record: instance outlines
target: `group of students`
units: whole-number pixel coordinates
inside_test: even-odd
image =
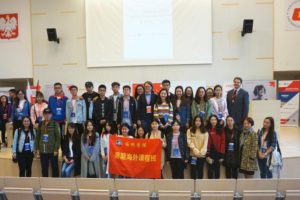
[[[119,92],[120,84],[114,81],[111,86],[114,94],[106,98],[106,85],[99,85],[97,93],[93,91],[93,83],[85,82],[86,91],[82,96],[78,96],[78,87],[74,85],[70,87],[71,99],[65,96],[60,83],[54,83],[54,95],[46,102],[42,93],[37,91],[36,102],[33,106],[26,99],[25,92],[21,90],[15,91],[10,89],[10,97],[1,96],[0,115],[0,122],[2,134],[2,142],[5,143],[5,123],[12,121],[14,129],[13,158],[19,165],[20,176],[31,176],[32,161],[35,153],[40,157],[42,172],[42,176],[47,177],[50,161],[53,177],[59,177],[58,160],[58,152],[61,147],[63,161],[61,171],[61,177],[79,176],[84,177],[118,177],[108,173],[107,168],[107,151],[109,135],[114,134],[132,138],[162,139],[162,155],[161,170],[167,160],[170,164],[173,178],[184,178],[184,170],[189,163],[192,179],[203,178],[204,163],[208,164],[208,178],[220,178],[220,165],[226,166],[226,178],[238,178],[238,171],[244,174],[246,178],[251,178],[258,169],[257,162],[260,170],[261,178],[272,178],[272,171],[270,165],[270,158],[274,149],[278,146],[277,135],[274,129],[274,119],[270,117],[265,118],[262,129],[256,132],[252,129],[254,122],[248,115],[249,105],[249,94],[241,88],[242,81],[241,77],[235,77],[233,81],[234,89],[228,92],[225,99],[222,95],[222,85],[217,85],[213,88],[199,87],[194,96],[192,87],[176,86],[174,95],[169,91],[171,83],[167,80],[162,81],[162,88],[158,94],[153,93],[153,84],[149,81],[137,86],[133,96],[131,96],[131,87],[127,85],[123,86],[123,95]]]

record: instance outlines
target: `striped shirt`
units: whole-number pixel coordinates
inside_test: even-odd
[[[160,124],[160,125],[165,125],[166,123],[171,124],[173,121],[173,108],[172,104],[163,103],[161,104],[155,104],[154,107],[154,118],[159,120]],[[163,123],[164,121],[164,124]]]

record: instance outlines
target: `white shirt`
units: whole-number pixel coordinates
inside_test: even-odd
[[[69,151],[70,149],[69,157],[73,157],[73,148],[72,150],[73,142],[71,138],[69,140]]]

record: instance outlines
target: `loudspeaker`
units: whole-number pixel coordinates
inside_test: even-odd
[[[55,28],[47,28],[48,41],[53,41],[59,43],[60,42],[58,36],[57,38],[57,33]]]
[[[253,28],[253,24],[254,20],[252,19],[244,19],[243,24],[243,29],[241,33],[242,37],[243,36],[248,33],[252,33]]]

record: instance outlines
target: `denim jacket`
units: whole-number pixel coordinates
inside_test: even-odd
[[[26,100],[25,100],[23,108],[21,112],[18,111],[18,105],[14,104],[12,114],[13,121],[23,120],[21,119],[26,116],[26,117],[30,116],[30,107],[31,107],[29,102]]]
[[[80,100],[78,97],[76,100],[76,109],[75,116],[71,116],[73,111],[72,104],[72,99],[68,99],[66,105],[66,118],[68,123],[84,123],[86,120],[86,104],[84,100]]]
[[[277,133],[274,131],[272,138],[272,140],[268,140],[266,141],[267,147],[268,150],[271,147],[273,151],[276,147],[277,145]],[[260,149],[262,145],[261,143],[261,139],[263,134],[263,130],[261,129],[259,130],[258,131],[258,145],[259,149]]]
[[[16,128],[14,136],[12,152],[15,153],[22,152],[23,150],[24,145],[25,141],[25,134],[23,130],[17,129]],[[30,132],[29,134],[30,142],[30,146],[31,152],[34,152],[35,150],[35,139],[36,133],[34,129],[33,132],[34,137],[33,139]],[[21,133],[20,137],[18,136],[20,132],[20,135]],[[19,142],[17,141],[18,139],[19,137]],[[18,144],[18,148],[17,146]]]

